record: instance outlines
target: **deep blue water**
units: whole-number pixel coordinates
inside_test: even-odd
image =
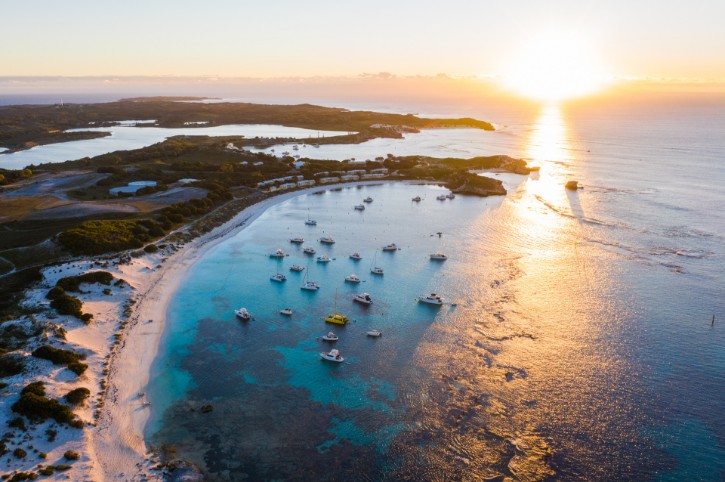
[[[725,177],[723,173],[725,109],[722,102],[713,105],[573,107],[561,113],[552,108],[530,118],[511,114],[499,132],[479,138],[504,153],[526,157],[542,166],[541,173],[528,176],[504,175],[509,195],[487,199],[459,196],[454,201],[436,202],[438,187],[388,184],[301,196],[274,207],[239,234],[217,246],[195,265],[169,307],[169,321],[149,392],[155,407],[147,432],[150,442],[172,444],[216,480],[263,479],[445,480],[510,478],[584,480],[721,480],[725,473],[725,338],[724,324]],[[320,361],[317,353],[327,346],[316,339],[331,329],[321,320],[335,306],[354,321],[339,330],[338,348],[348,360],[338,367]],[[335,260],[325,266],[309,261],[287,240],[296,235]],[[415,296],[435,290],[454,304],[435,309],[415,303]],[[349,301],[356,291],[370,292],[377,302],[367,310]],[[323,286],[316,294],[298,289],[306,275]],[[232,313],[242,305],[256,318],[241,324]],[[368,274],[372,257],[387,271],[381,279]],[[444,250],[451,258],[444,263],[430,263],[427,254]],[[351,208],[369,194],[376,200],[361,214]],[[563,191],[564,181],[574,178],[585,187],[576,193]],[[366,281],[357,287],[344,284],[343,278],[354,271]],[[339,241],[330,249],[316,242],[324,231]],[[280,246],[291,255],[279,263],[267,255]],[[278,269],[290,278],[281,286],[268,279]],[[393,241],[403,248],[394,254],[381,253],[380,247]],[[373,327],[383,330],[382,339],[368,339],[363,332]],[[291,320],[276,314],[285,305],[296,309]],[[436,146],[437,152],[461,148],[453,141]],[[301,275],[287,271],[292,262],[307,266]],[[302,224],[308,213],[319,221],[315,229]],[[355,249],[365,258],[356,264],[347,257]],[[426,198],[419,205],[409,201],[416,193]],[[200,413],[203,404],[213,404],[213,412]]]

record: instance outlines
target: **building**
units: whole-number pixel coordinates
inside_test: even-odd
[[[284,190],[291,189],[297,187],[297,183],[283,183],[285,184],[281,184],[278,188],[280,190]]]
[[[314,180],[302,180],[297,183],[297,185],[300,187],[307,187],[312,186],[316,184],[316,181]]]
[[[341,177],[342,182],[343,181],[355,181],[360,179],[360,176],[356,175],[345,175]]]
[[[319,179],[320,184],[324,184],[337,182],[341,181],[339,177],[326,177]]]

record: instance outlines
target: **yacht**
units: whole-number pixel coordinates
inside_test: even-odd
[[[296,151],[300,149],[299,148],[298,145],[293,145],[292,149]]]
[[[298,236],[290,239],[290,242],[296,244],[300,244],[304,243],[304,238]]]
[[[365,206],[362,204],[358,204],[360,205],[355,205],[354,208],[356,210],[363,211],[365,210]]]
[[[368,196],[369,197],[367,197],[362,201],[366,203],[371,203],[373,202],[373,198]]]
[[[372,297],[367,293],[361,293],[354,296],[352,300],[367,305],[369,305],[373,303]]]
[[[286,256],[284,251],[280,248],[281,249],[277,249],[273,254],[272,252],[269,256],[273,258],[282,258]]]
[[[413,200],[411,201],[416,202],[420,202],[422,200],[420,196],[417,196],[411,199]]]
[[[320,357],[324,360],[337,363],[342,363],[345,359],[340,355],[339,350],[333,349],[329,352],[320,352]]]
[[[323,320],[327,323],[329,323],[343,325],[347,324],[348,320],[348,317],[342,314],[338,313],[333,313],[329,315]]]
[[[317,257],[317,262],[320,263],[327,263],[331,261],[331,258],[325,255],[322,255]]]
[[[431,293],[430,295],[422,295],[418,296],[418,300],[421,302],[434,305],[442,305],[443,303],[443,298],[435,293]]]
[[[387,252],[391,252],[396,251],[399,249],[395,243],[391,243],[383,247],[382,250]]]
[[[367,336],[377,338],[382,336],[382,332],[376,329],[374,329],[366,332]]]
[[[303,253],[309,255],[313,255],[317,252],[316,251],[314,248],[310,247],[306,247],[303,249]]]
[[[371,269],[371,273],[377,275],[383,275],[384,273],[384,272],[383,268],[377,267],[372,267]]]
[[[306,281],[301,287],[302,290],[315,291],[319,290],[319,286],[316,282],[312,281]]]
[[[446,198],[451,200],[455,198],[456,197],[454,193],[450,192],[452,193],[447,194],[446,197]]]
[[[299,272],[303,271],[305,268],[302,266],[295,264],[294,264],[290,267],[290,271]]]
[[[361,282],[360,278],[356,275],[354,274],[348,275],[345,279],[346,282],[355,283],[359,283]]]
[[[317,224],[318,223],[314,220],[308,218],[305,222],[306,225],[311,226],[316,226]]]
[[[319,240],[320,243],[325,244],[335,244],[335,240],[329,235],[323,235]]]
[[[447,196],[445,195],[440,195],[435,198],[440,201],[445,201],[447,198]]]
[[[334,332],[330,332],[326,335],[321,337],[321,338],[323,341],[334,342],[339,340],[339,338]]]
[[[362,256],[358,253],[360,252],[353,252],[349,257],[354,260],[358,261],[362,259]]]
[[[293,312],[294,311],[290,308],[285,308],[281,310],[278,312],[282,315],[287,316],[292,316]]]
[[[251,319],[251,315],[246,308],[241,308],[237,310],[235,310],[235,315],[240,319],[244,321],[247,321]]]
[[[440,261],[444,261],[448,259],[447,255],[446,255],[442,253],[433,253],[435,254],[430,254],[430,259],[433,260]]]
[[[283,282],[287,279],[285,275],[280,273],[276,273],[276,274],[271,276],[270,279],[275,282]]]

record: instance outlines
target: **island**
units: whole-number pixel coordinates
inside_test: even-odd
[[[144,148],[59,163],[32,165],[20,170],[0,170],[0,379],[5,402],[1,410],[9,428],[0,444],[4,470],[29,478],[67,472],[71,478],[101,479],[133,469],[149,478],[159,477],[163,470],[189,467],[167,460],[162,451],[148,451],[141,434],[145,421],[143,388],[162,333],[168,299],[190,265],[212,246],[243,228],[273,204],[304,192],[383,182],[433,183],[447,186],[454,193],[482,196],[507,194],[500,180],[481,175],[481,171],[494,170],[526,175],[531,171],[524,160],[501,155],[465,159],[386,155],[360,162],[272,155],[247,148],[287,143],[292,139],[252,139],[237,137],[178,136]],[[374,113],[307,105],[279,106],[251,104],[211,103],[152,98],[127,100],[105,104],[0,107],[0,145],[15,150],[46,142],[64,142],[63,132],[74,127],[111,125],[125,119],[147,119],[165,127],[195,124],[259,123],[347,131],[351,134],[319,139],[328,143],[357,143],[377,137],[395,137],[422,129],[456,127],[494,129],[490,123],[473,119],[430,119],[409,115]],[[81,458],[89,463],[77,467],[72,464]]]

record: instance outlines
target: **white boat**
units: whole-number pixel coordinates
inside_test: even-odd
[[[391,243],[383,247],[382,250],[387,252],[391,252],[396,251],[399,249],[395,243]]]
[[[447,196],[445,195],[440,195],[435,198],[440,201],[445,201],[447,198]]]
[[[384,272],[383,268],[377,267],[372,267],[371,269],[371,273],[377,275],[383,275],[384,273]]]
[[[316,282],[310,281],[306,281],[301,287],[302,290],[315,291],[319,290],[319,286]]]
[[[411,201],[416,202],[420,202],[422,200],[420,196],[417,196],[411,199],[413,200]]]
[[[373,198],[368,196],[369,197],[367,197],[362,201],[366,203],[371,203],[373,202]]]
[[[356,275],[354,274],[348,275],[345,279],[346,282],[355,283],[359,283],[361,282],[360,278]]]
[[[430,295],[422,295],[418,296],[418,300],[421,302],[433,305],[442,305],[443,303],[443,298],[435,293],[431,293]]]
[[[287,316],[292,316],[293,312],[294,311],[290,308],[285,308],[281,310],[278,312],[282,315]]]
[[[275,258],[282,258],[286,256],[284,251],[280,248],[281,249],[277,249],[274,253],[272,253],[268,256]]]
[[[299,272],[303,271],[305,268],[302,266],[295,264],[294,264],[290,267],[290,271]]]
[[[431,260],[444,261],[448,259],[447,255],[446,255],[442,253],[434,253],[429,255]]]
[[[298,236],[298,237],[291,238],[290,241],[291,243],[300,244],[304,243],[304,238]]]
[[[345,359],[340,355],[339,350],[333,349],[329,352],[320,352],[320,357],[324,360],[337,363],[342,363]]]
[[[339,340],[339,338],[334,332],[330,332],[326,335],[321,337],[321,338],[323,341],[334,342]]]
[[[325,244],[335,244],[335,240],[329,235],[323,235],[319,240],[320,243]]]
[[[237,310],[235,310],[235,315],[240,319],[246,321],[251,319],[251,315],[246,308],[241,308]]]
[[[311,226],[316,226],[317,224],[318,223],[314,220],[308,218],[305,222],[306,225]]]
[[[447,194],[446,197],[446,198],[451,200],[455,198],[456,197],[454,193],[450,192],[452,193]]]
[[[306,247],[303,249],[303,253],[309,255],[313,255],[317,252],[316,251],[314,248],[310,247]]]
[[[362,256],[358,253],[360,252],[353,252],[349,257],[354,260],[358,261],[362,259]]]
[[[372,337],[376,337],[374,338],[380,337],[382,336],[382,332],[376,329],[374,329],[366,332],[367,336]]]
[[[331,261],[331,260],[332,259],[325,255],[322,255],[317,257],[317,262],[320,263],[327,263]]]
[[[280,273],[276,273],[276,274],[271,276],[270,279],[275,282],[283,282],[287,279],[285,275]]]
[[[373,300],[371,296],[367,293],[361,293],[359,294],[358,294],[353,297],[353,301],[354,301],[367,305],[373,304]]]
[[[295,151],[299,150],[299,149],[298,145],[293,145],[292,149],[293,147],[293,151],[294,149]]]
[[[354,208],[356,210],[363,211],[365,210],[365,206],[362,204],[358,204],[360,205],[355,205]]]

